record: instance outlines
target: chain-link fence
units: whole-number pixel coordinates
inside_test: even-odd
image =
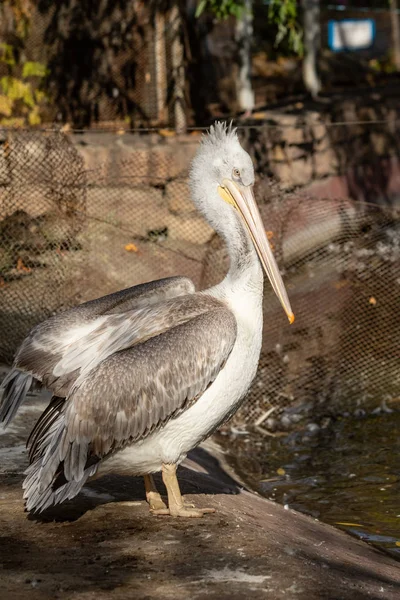
[[[83,251],[78,238],[85,221],[86,199],[87,190],[83,161],[63,134],[38,135],[1,131],[0,136],[0,312],[0,359],[10,361],[16,346],[33,324],[66,305],[63,284],[67,278],[68,261],[64,260],[64,253],[72,255]]]
[[[16,347],[32,325],[63,308],[141,282],[179,274],[190,276],[199,290],[221,281],[229,265],[224,245],[191,204],[186,171],[197,145],[197,136],[188,143],[158,143],[150,137],[134,137],[102,161],[98,152],[83,159],[84,145],[61,133],[2,131],[0,142],[0,360],[10,363]],[[264,337],[260,367],[246,403],[236,416],[236,422],[275,427],[274,420],[285,408],[285,415],[296,420],[299,410],[327,411],[369,409],[400,397],[398,296],[400,289],[400,217],[396,209],[343,199],[323,199],[285,192],[259,179],[256,194],[270,241],[280,264],[297,320],[291,327],[267,283],[264,304]]]
[[[289,196],[278,203],[275,211],[269,206],[265,208],[265,222],[277,232],[276,248],[285,272],[285,279],[296,319],[295,325],[288,328],[279,315],[279,310],[269,289],[264,300],[264,341],[260,366],[251,393],[251,399],[236,416],[238,422],[266,424],[268,428],[293,425],[303,415],[321,416],[386,409],[391,402],[398,402],[400,389],[399,350],[400,327],[397,318],[400,277],[400,215],[393,210],[342,200],[295,199]]]

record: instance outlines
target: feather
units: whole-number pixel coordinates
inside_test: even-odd
[[[84,367],[86,361],[90,363],[97,344],[101,347],[105,342],[106,354],[118,350],[118,344],[122,347],[116,336],[111,334],[113,317],[118,324],[118,316],[122,315],[122,322],[127,311],[135,312],[143,308],[166,302],[173,298],[194,294],[194,286],[190,279],[183,277],[171,277],[132,287],[86,303],[54,316],[33,328],[18,349],[13,370],[6,378],[0,387],[0,420],[6,426],[10,423],[24,399],[34,378],[41,382],[56,395],[65,397]]]
[[[31,374],[22,372],[14,368],[5,378],[0,387],[0,421],[5,428],[11,422],[25,398],[31,386],[33,379]]]
[[[162,332],[108,356],[86,374],[79,377],[65,399],[55,396],[33,429],[29,442],[29,454],[31,462],[24,484],[24,495],[28,510],[40,511],[77,493],[101,460],[129,444],[142,440],[190,407],[207,388],[225,363],[233,347],[236,337],[236,321],[232,313],[219,301],[206,295],[182,297],[168,303],[162,312],[156,304],[145,318],[158,323]],[[165,331],[165,317],[170,327]]]

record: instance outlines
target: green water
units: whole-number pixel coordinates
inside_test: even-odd
[[[372,544],[400,559],[400,413],[394,413],[360,418],[345,418],[337,420],[324,429],[314,426],[280,437],[264,437],[257,434],[238,436],[228,444],[231,449],[233,444],[232,460],[242,476],[251,486],[268,498],[345,530],[356,537]]]

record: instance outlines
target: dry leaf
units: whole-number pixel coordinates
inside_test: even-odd
[[[257,120],[261,120],[265,119],[266,114],[264,113],[266,112],[253,112],[252,114],[252,118]]]
[[[166,129],[160,129],[159,132],[160,135],[164,137],[172,137],[176,135],[174,130]]]
[[[31,269],[23,264],[23,262],[21,258],[18,258],[16,267],[17,271],[29,273],[31,272]]]
[[[128,243],[130,244],[125,245],[125,250],[129,252],[138,252],[138,249],[136,245],[132,243]]]
[[[346,280],[342,280],[337,282],[336,282],[333,284],[335,288],[336,289],[338,290],[348,285],[348,281]]]

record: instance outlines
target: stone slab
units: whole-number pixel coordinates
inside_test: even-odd
[[[400,567],[393,559],[340,531],[246,491],[224,463],[224,456],[215,444],[209,442],[194,452],[179,472],[183,492],[197,505],[214,507],[217,512],[202,519],[185,520],[149,515],[141,478],[111,476],[89,483],[77,498],[38,517],[28,516],[23,509],[21,489],[21,471],[26,461],[23,452],[23,442],[29,428],[45,404],[45,398],[30,399],[8,434],[0,436],[2,459],[2,473],[0,477],[0,553],[2,597],[12,600],[72,599],[77,600],[167,599],[208,598],[236,600],[250,597],[254,599],[345,600],[383,599],[394,600],[400,597]]]

